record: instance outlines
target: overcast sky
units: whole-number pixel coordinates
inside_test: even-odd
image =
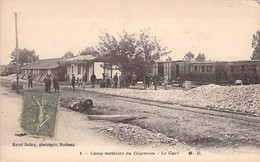
[[[161,41],[162,45],[167,46],[172,52],[170,55],[174,60],[181,59],[186,53],[190,51],[196,54],[200,53],[204,53],[208,59],[215,60],[245,60],[250,58],[253,50],[251,46],[252,35],[258,30],[260,30],[260,5],[257,0],[141,0],[133,0],[129,1],[119,0],[94,1],[88,0],[1,0],[1,64],[8,64],[10,61],[10,54],[15,48],[15,28],[14,11],[19,12],[18,19],[18,26],[19,48],[26,48],[30,50],[35,50],[36,54],[42,59],[62,57],[68,50],[75,54],[87,47],[97,45],[99,40],[98,36],[106,29],[111,35],[125,30],[131,34],[145,28],[151,28],[152,35],[157,36]]]

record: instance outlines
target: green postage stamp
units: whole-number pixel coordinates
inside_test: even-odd
[[[59,97],[58,95],[42,93],[34,92],[25,92],[24,96],[23,105],[21,116],[21,127],[23,131],[32,136],[37,137],[47,138],[54,139],[56,135],[57,121],[59,110]]]

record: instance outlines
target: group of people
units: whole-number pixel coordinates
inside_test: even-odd
[[[119,77],[117,73],[112,77],[113,78],[107,77],[103,72],[102,74],[103,78],[100,82],[100,87],[102,88],[106,87],[111,88],[130,88],[130,85],[134,85],[134,87],[137,83],[137,78],[136,74],[127,72],[126,73],[122,73]],[[144,79],[145,79],[144,83],[146,88],[149,88],[152,83],[154,84],[155,91],[156,89],[157,91],[157,87],[160,80],[160,78],[157,74],[151,75],[153,74],[150,73],[146,74]],[[91,87],[94,88],[97,83],[97,78],[95,74],[93,73],[91,76],[90,80],[91,82]],[[167,90],[168,80],[168,78],[166,74],[163,79],[163,82],[166,90]],[[73,91],[74,91],[75,87],[75,82],[76,80],[74,74],[72,74],[72,79],[71,79]],[[81,82],[79,79],[78,83],[80,84]]]
[[[85,82],[87,79],[87,77],[86,79],[87,75],[84,75],[83,78],[81,74],[80,73],[77,77],[77,79],[74,74],[72,74],[71,81],[71,83],[73,91],[75,91],[75,85],[76,81],[78,83],[78,87],[83,87],[85,86]],[[95,74],[94,73],[91,75],[91,79],[90,79],[92,87],[94,88],[96,83],[96,81],[97,79]]]
[[[119,77],[117,73],[112,77],[113,78],[107,77],[103,72],[103,78],[100,82],[100,87],[104,88],[105,87],[112,88],[110,87],[115,88],[130,88],[130,84],[135,85],[137,81],[137,76],[134,74],[129,73],[121,74]],[[92,76],[91,78],[91,83],[92,81]]]
[[[59,92],[59,79],[58,75],[55,74],[52,80],[51,79],[51,75],[49,74],[48,73],[44,80],[45,86],[45,91],[46,93],[50,93],[51,88],[51,84],[53,81],[53,86],[55,90],[55,92]],[[32,88],[33,87],[33,83],[34,75],[30,74],[28,76],[28,88]]]
[[[154,84],[155,90],[157,90],[158,82],[159,84],[160,79],[159,75],[155,73],[153,76],[151,73],[149,73],[145,75],[145,79],[144,83],[146,88],[149,88],[152,83]],[[166,91],[168,88],[167,88],[168,86],[168,76],[166,75],[164,75],[163,80],[164,86]]]
[[[59,77],[56,75],[54,76],[52,80],[51,81],[51,76],[48,74],[44,80],[45,86],[45,91],[46,93],[50,93],[51,87],[51,82],[53,82],[53,86],[55,91],[56,92],[54,93],[59,92]]]
[[[125,88],[130,88],[130,85],[136,85],[137,81],[137,77],[136,74],[127,72],[126,73],[122,73],[119,77],[117,73],[112,77],[114,78],[107,77],[103,72],[103,78],[100,82],[100,87]],[[51,83],[53,83],[53,85],[55,92],[59,92],[59,79],[58,75],[55,75],[52,80],[50,75],[48,74],[44,80],[45,86],[45,91],[46,93],[50,93],[51,87]],[[149,73],[145,75],[144,80],[145,78],[144,82],[146,89],[147,87],[148,89],[153,82],[155,90],[157,90],[157,86],[160,80],[160,78],[157,74],[151,75],[151,73]],[[83,85],[84,81],[84,78],[77,76],[77,80],[74,74],[72,74],[71,81],[71,83],[73,91],[75,90],[75,83],[78,82],[79,86],[79,87]],[[90,79],[91,83],[91,87],[94,88],[97,83],[97,78],[95,74],[93,72]],[[28,77],[28,87],[32,87],[33,75],[29,74]],[[167,75],[165,75],[163,80],[166,91],[167,90],[168,80],[168,79]],[[85,80],[87,80],[86,77]]]

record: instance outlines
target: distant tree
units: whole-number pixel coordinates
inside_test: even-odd
[[[79,55],[89,55],[98,56],[99,55],[99,51],[93,47],[88,47],[86,48],[80,52],[79,51]]]
[[[173,60],[169,55],[166,59],[166,61],[172,61]]]
[[[62,58],[69,58],[74,57],[74,54],[72,52],[68,51],[69,52],[66,52]]]
[[[257,29],[257,33],[253,35],[252,44],[252,48],[254,48],[253,55],[252,53],[251,59],[254,60],[260,60],[260,31],[258,30]]]
[[[206,61],[206,58],[204,54],[203,53],[199,53],[195,60],[201,62]]]
[[[192,52],[189,52],[185,54],[183,58],[184,61],[189,61],[193,60],[195,56]]]
[[[23,49],[18,49],[19,53],[19,66],[23,66],[33,62],[39,59],[39,56],[35,54],[35,51],[33,50],[31,51],[25,48]],[[12,60],[11,63],[13,64],[17,64],[17,55],[15,50],[13,51],[12,52],[10,56]]]

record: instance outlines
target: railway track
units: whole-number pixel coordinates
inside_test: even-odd
[[[159,101],[149,100],[137,98],[122,96],[107,94],[105,94],[97,92],[81,90],[78,90],[82,93],[88,94],[89,93],[100,95],[102,95],[102,97],[109,98],[113,97],[113,99],[125,101],[125,102],[136,103],[153,106],[159,107],[165,109],[169,109],[179,111],[186,111],[195,113],[199,113],[208,115],[220,117],[227,118],[235,119],[245,121],[257,123],[260,123],[260,117],[257,115],[248,113],[238,112],[223,110],[213,109],[209,109],[201,107],[195,107],[184,105],[180,105],[169,103],[167,103]]]

